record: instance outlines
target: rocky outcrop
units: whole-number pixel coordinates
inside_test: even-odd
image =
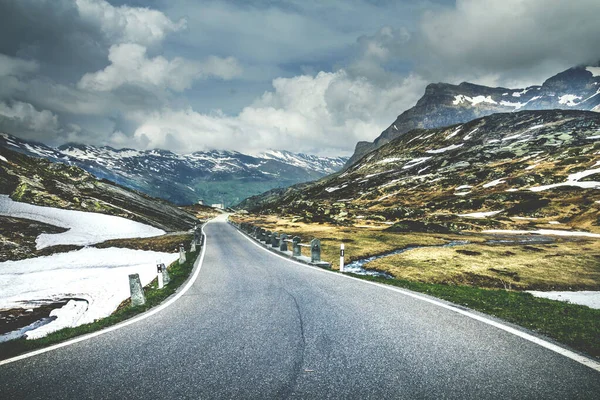
[[[415,106],[405,111],[373,142],[358,142],[354,153],[346,164],[346,168],[354,164],[365,155],[409,131],[420,128],[426,129],[442,127],[465,122],[495,113],[516,112],[525,110],[566,109],[596,111],[600,103],[600,67],[575,67],[560,73],[548,79],[540,86],[533,86],[523,89],[494,88],[467,83],[456,85],[437,83],[428,85],[424,95]]]

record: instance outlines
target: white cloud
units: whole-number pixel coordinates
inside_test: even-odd
[[[581,0],[576,3],[559,0],[457,0],[454,5],[427,10],[411,33],[402,28],[394,29],[385,27],[371,36],[362,36],[358,41],[362,56],[351,66],[355,72],[375,79],[388,78],[381,73],[385,66],[396,63],[406,63],[412,66],[414,72],[433,82],[457,83],[465,81],[494,86],[519,87],[542,83],[544,79],[575,65],[598,61],[600,57],[597,40],[600,35],[600,28],[596,16],[600,11],[600,3],[596,0]]]
[[[10,57],[6,55],[0,53],[0,77],[9,76],[19,76],[29,74],[34,72],[38,70],[39,66],[37,62],[33,61],[25,60],[18,58]]]
[[[127,43],[111,46],[108,57],[111,64],[101,71],[85,74],[77,84],[80,89],[99,91],[110,91],[126,84],[135,84],[143,87],[167,89],[182,91],[189,88],[195,80],[203,76],[215,76],[225,79],[229,79],[241,73],[241,68],[236,60],[232,57],[226,58],[210,57],[203,63],[189,61],[179,57],[169,60],[161,56],[149,59],[146,54],[146,47],[137,44]]]
[[[104,0],[75,0],[77,7],[82,18],[99,26],[107,37],[115,43],[136,43],[144,45],[151,45],[161,42],[168,33],[177,31],[185,28],[187,22],[183,19],[177,22],[173,22],[163,13],[159,11],[147,8],[143,8],[124,6],[115,7]]]
[[[39,132],[51,134],[56,133],[59,129],[58,116],[47,110],[37,111],[33,105],[28,103],[17,101],[8,104],[4,102],[0,102],[0,127],[12,133],[17,129],[17,133],[28,132],[26,133]]]
[[[274,91],[267,92],[250,106],[246,107],[236,116],[227,116],[221,113],[201,114],[190,109],[176,110],[167,108],[154,112],[136,112],[129,114],[129,118],[139,124],[129,145],[137,146],[167,148],[177,151],[189,151],[193,149],[233,149],[244,152],[251,152],[272,148],[321,154],[350,153],[358,140],[371,140],[387,127],[400,109],[409,107],[421,94],[426,83],[414,75],[386,88],[376,87],[365,79],[352,78],[344,70],[333,73],[322,72],[314,76],[299,76],[292,78],[279,78],[273,81]],[[114,139],[115,143],[124,144],[123,134],[119,133]]]

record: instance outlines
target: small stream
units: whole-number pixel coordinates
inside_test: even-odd
[[[364,268],[364,265],[375,260],[394,255],[400,254],[413,249],[424,248],[437,248],[461,246],[471,242],[464,240],[457,240],[442,245],[422,246],[413,246],[400,249],[379,255],[353,261],[350,263],[344,266],[344,272],[348,272],[354,274],[381,277],[389,279],[395,278],[390,274],[385,272],[373,270],[368,270]]]

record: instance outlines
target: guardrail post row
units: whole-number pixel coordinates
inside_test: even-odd
[[[294,257],[298,257],[301,256],[301,250],[300,246],[301,238],[297,236],[296,236],[292,238],[293,248],[293,255]]]
[[[321,261],[320,257],[321,255],[321,247],[320,240],[315,238],[310,242],[311,254],[311,262],[313,263],[317,263]]]
[[[284,233],[283,232],[280,236],[280,243],[279,250],[282,251],[288,251],[287,243],[286,241],[288,237],[288,235]]]
[[[146,302],[139,274],[129,274],[129,282],[131,298],[131,306],[134,307],[142,305]]]

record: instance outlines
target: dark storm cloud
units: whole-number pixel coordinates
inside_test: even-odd
[[[428,82],[472,82],[513,87],[538,83],[569,66],[599,60],[600,25],[596,21],[600,8],[598,0],[563,1],[559,0],[425,0],[415,1],[369,0],[328,1],[306,0],[202,0],[0,0],[0,130],[54,144],[67,140],[132,147],[163,147],[180,151],[214,148],[255,151],[280,143],[292,150],[308,151],[318,149],[321,154],[349,153],[358,140],[372,140],[400,113],[417,101]]]
[[[83,22],[73,1],[63,0],[42,1],[38,0],[0,0],[0,53],[25,60],[34,60],[39,63],[41,74],[61,82],[70,82],[84,72],[98,68],[106,64],[107,47],[102,33],[98,28]]]

